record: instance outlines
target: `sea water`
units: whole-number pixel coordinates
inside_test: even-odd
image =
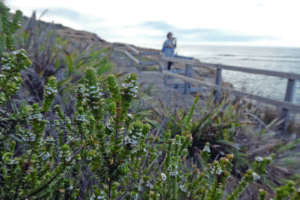
[[[300,74],[300,48],[281,47],[243,46],[228,46],[206,45],[180,45],[178,43],[175,51],[178,55],[189,56],[198,59],[202,62],[229,65],[239,67],[245,67],[255,69],[259,69],[282,72]],[[244,84],[246,92],[280,101],[284,101],[288,79],[277,77],[254,74],[229,70],[222,70],[222,79],[226,82],[232,83],[235,89],[241,91]],[[296,81],[294,95],[292,103],[300,106],[300,81]],[[162,45],[156,44],[137,44],[138,46],[152,48],[160,50],[162,49]],[[296,121],[300,121],[300,114],[291,112],[291,116],[296,117]]]

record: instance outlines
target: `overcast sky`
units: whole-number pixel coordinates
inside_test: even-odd
[[[295,0],[277,1],[279,0],[265,1],[261,0],[241,1],[224,0],[218,1],[194,1],[190,0],[178,1],[168,1],[156,0],[148,1],[126,0],[106,0],[108,1],[90,0],[79,1],[69,0],[52,0],[48,1],[38,0],[4,0],[5,5],[12,10],[9,11],[13,13],[18,9],[22,11],[25,16],[30,17],[35,9],[38,18],[46,8],[50,10],[40,19],[47,22],[59,23],[77,30],[83,30],[97,34],[101,38],[109,42],[123,42],[137,45],[142,44],[161,44],[166,40],[166,36],[169,31],[173,32],[173,36],[177,38],[177,44],[186,45],[198,45],[205,44],[228,45],[271,46],[294,47],[300,47],[299,9],[300,1]]]

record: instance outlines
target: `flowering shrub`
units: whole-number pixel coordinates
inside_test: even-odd
[[[181,156],[187,155],[187,148],[191,145],[192,137],[190,132],[191,126],[187,126],[183,135],[176,135],[174,139],[170,139],[171,131],[165,132],[164,143],[158,148],[154,148],[154,143],[160,141],[158,130],[154,137],[149,136],[151,126],[134,120],[134,116],[128,112],[130,104],[137,94],[137,74],[128,75],[121,87],[116,83],[115,76],[109,75],[107,81],[107,87],[111,95],[109,108],[113,115],[106,123],[102,121],[103,104],[102,91],[97,82],[96,72],[94,68],[88,68],[85,72],[85,83],[77,86],[76,93],[77,100],[75,117],[71,119],[65,117],[59,105],[55,105],[56,119],[52,123],[50,136],[45,137],[45,125],[50,122],[44,119],[55,97],[57,88],[56,77],[50,76],[44,95],[44,100],[41,108],[37,103],[30,106],[20,106],[18,112],[23,113],[18,117],[27,123],[25,124],[18,124],[0,132],[0,199],[142,199],[222,199],[226,183],[231,171],[233,155],[229,154],[217,161],[207,164],[210,151],[209,142],[203,149],[201,156],[207,168],[201,172],[194,166],[193,173],[183,173],[180,169],[182,163]],[[15,80],[7,77],[12,77],[15,72],[5,70],[20,70],[30,64],[25,51],[20,51],[15,55],[4,52],[5,64],[11,63],[10,69],[3,67],[2,74],[6,75],[0,85],[1,95],[6,98],[0,104],[4,104],[14,92],[18,90],[19,79]],[[266,173],[265,168],[276,156],[272,154],[269,158],[257,158],[253,165],[253,170],[248,170],[236,190],[227,197],[227,199],[236,199],[251,181],[259,179],[261,174]],[[281,199],[295,191],[294,182],[290,182],[276,191],[276,199]],[[160,166],[157,161],[163,151],[167,153]],[[213,184],[209,185],[207,181],[211,174],[215,177]],[[16,156],[16,145],[23,149],[20,156]],[[296,191],[291,199],[299,199],[300,192]],[[259,198],[264,199],[266,193],[261,189]],[[0,2],[1,10],[4,4]],[[13,61],[17,55],[17,61]]]

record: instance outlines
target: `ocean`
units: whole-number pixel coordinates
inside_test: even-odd
[[[280,47],[264,47],[242,46],[228,46],[206,45],[180,45],[179,41],[174,52],[178,55],[188,56],[196,58],[203,62],[228,65],[239,67],[243,67],[290,73],[300,74],[300,48]],[[225,82],[232,83],[236,90],[242,91],[243,84],[246,88],[246,92],[250,92],[257,95],[277,100],[283,101],[284,99],[288,80],[283,78],[239,72],[228,70],[222,70],[222,77]],[[300,105],[300,81],[296,81],[293,100],[292,104]],[[162,49],[162,44],[157,44],[135,44],[138,46],[152,48],[160,50]],[[291,117],[296,117],[296,121],[300,120],[300,114],[291,112]]]

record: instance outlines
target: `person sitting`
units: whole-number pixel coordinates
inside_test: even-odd
[[[173,38],[173,35],[170,31],[167,35],[167,37],[168,39],[164,42],[163,47],[164,56],[166,57],[170,57],[172,58],[176,57],[174,55],[174,49],[177,47],[175,38]],[[169,62],[168,60],[167,64],[168,62],[168,70],[172,69],[171,68],[171,64],[172,66],[173,62]],[[175,41],[175,44],[172,42]]]

